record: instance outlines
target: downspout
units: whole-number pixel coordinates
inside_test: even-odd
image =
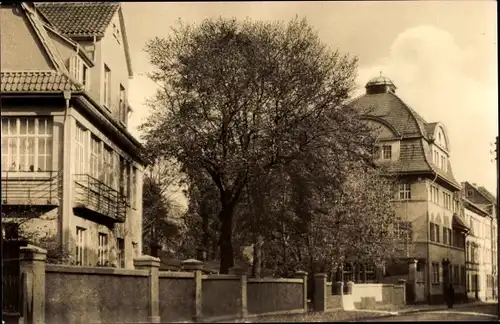
[[[68,184],[66,175],[70,173],[69,157],[71,156],[70,152],[63,152],[67,146],[66,144],[70,139],[69,135],[68,118],[69,109],[70,107],[71,91],[67,90],[63,90],[63,96],[65,100],[65,109],[63,123],[63,135],[62,166],[61,172],[62,180],[62,187],[63,189],[61,194],[62,206],[62,210],[59,223],[60,233],[61,246],[64,251],[69,251],[69,239],[69,235],[67,226],[67,218],[69,217],[67,205],[71,205],[71,193],[67,194],[68,187],[66,187]]]
[[[428,292],[427,296],[428,302],[429,304],[431,301],[431,290],[432,286],[431,282],[432,278],[431,277],[431,273],[430,250],[429,246],[430,242],[430,234],[429,227],[427,229],[427,244],[426,248],[427,256],[427,264],[426,268],[427,276],[427,286]],[[430,218],[429,211],[427,211],[427,221],[428,227],[430,223]],[[431,181],[431,185],[432,184],[436,182],[438,175],[436,171],[435,174],[435,178]]]

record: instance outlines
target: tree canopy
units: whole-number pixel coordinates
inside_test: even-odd
[[[297,18],[287,23],[228,19],[206,20],[199,25],[181,25],[166,38],[154,38],[147,43],[146,51],[155,70],[150,76],[160,87],[151,103],[151,115],[142,126],[148,149],[153,155],[178,161],[191,182],[191,193],[198,198],[196,209],[207,218],[210,213],[217,230],[221,262],[220,272],[225,274],[234,263],[234,238],[241,242],[270,242],[280,235],[282,243],[290,235],[304,242],[310,258],[321,253],[317,244],[336,246],[348,226],[364,225],[362,238],[368,240],[381,233],[390,219],[385,216],[385,207],[377,207],[376,199],[387,198],[374,188],[368,189],[359,182],[367,181],[374,185],[381,185],[373,165],[371,152],[375,139],[357,111],[352,110],[346,103],[355,85],[357,59],[332,50],[324,44],[306,20]],[[201,227],[204,232],[209,232],[206,221]],[[362,208],[370,208],[370,217],[366,217],[367,210]],[[334,233],[329,241],[324,235]],[[303,250],[296,253],[307,255]]]

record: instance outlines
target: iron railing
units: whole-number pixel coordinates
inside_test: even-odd
[[[74,206],[77,208],[84,208],[100,214],[109,217],[118,222],[124,222],[126,217],[126,197],[111,187],[101,181],[86,174],[74,174],[75,187]]]
[[[61,175],[59,171],[22,172],[12,171],[2,171],[1,188],[1,194],[2,204],[7,205],[56,205],[59,203],[61,188]]]

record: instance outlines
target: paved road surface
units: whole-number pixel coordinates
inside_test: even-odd
[[[432,310],[413,313],[402,314],[394,316],[370,319],[370,321],[378,322],[403,321],[494,321],[498,321],[497,312],[497,304],[489,304],[491,305],[472,306],[446,310]]]

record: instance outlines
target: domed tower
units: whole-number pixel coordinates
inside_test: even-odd
[[[370,95],[371,94],[378,94],[392,92],[390,93],[395,93],[395,92],[397,88],[390,79],[384,76],[383,77],[381,72],[379,77],[372,78],[365,86],[366,90],[366,94]]]

